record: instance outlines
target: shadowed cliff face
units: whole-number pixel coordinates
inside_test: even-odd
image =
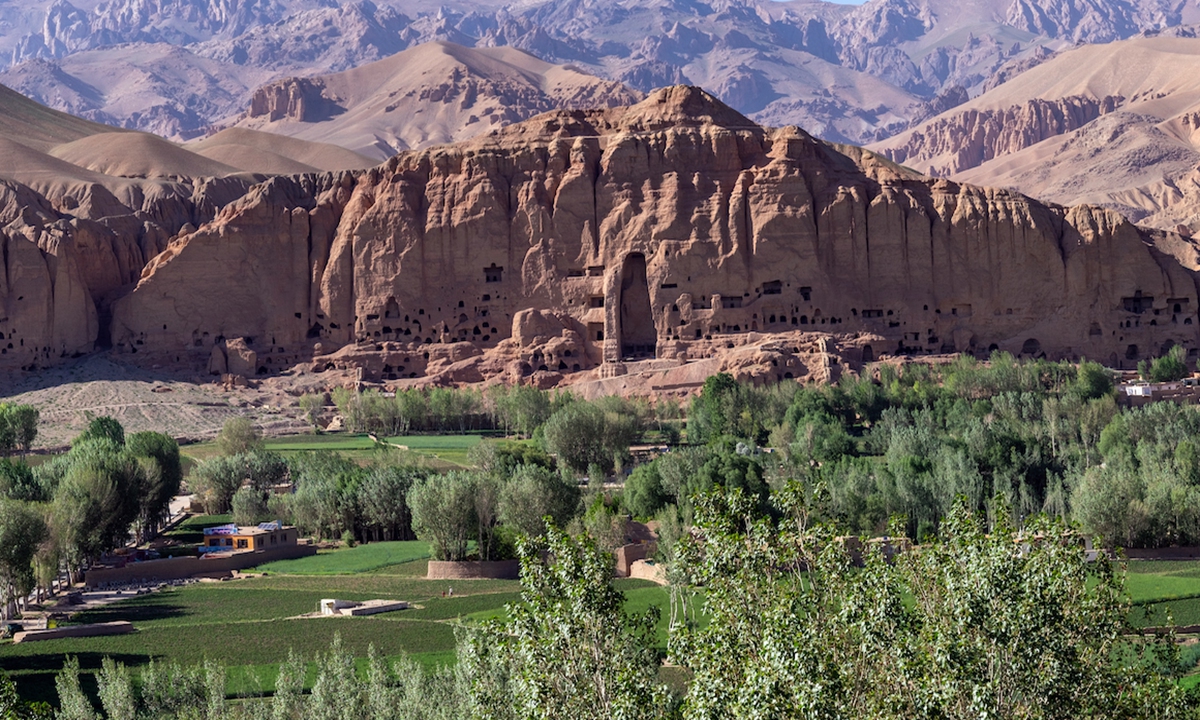
[[[870,338],[870,354],[1005,350],[1049,357],[1085,356],[1120,365],[1157,353],[1168,342],[1197,347],[1197,248],[1178,236],[1150,236],[1109,211],[1046,206],[1019,195],[917,176],[860,149],[827,145],[794,128],[765,131],[697,89],[674,86],[630,108],[546,114],[472,142],[404,154],[366,173],[277,178],[257,186],[196,231],[181,236],[145,267],[136,288],[114,303],[111,336],[115,349],[142,358],[224,370],[229,340],[246,337],[252,360],[239,342],[239,363],[271,372],[318,356],[317,365],[352,356],[378,374],[421,377],[435,359],[455,368],[459,380],[484,379],[516,357],[532,369],[581,370],[651,352],[658,357],[712,357],[746,336],[804,331]]]
[[[46,178],[44,194],[12,181],[0,181],[0,370],[40,368],[78,354],[90,352],[108,341],[109,302],[115,297],[132,289],[147,261],[162,252],[174,236],[212,219],[219,208],[246,192],[252,181],[242,178],[187,180],[119,180],[112,191],[98,183]]]

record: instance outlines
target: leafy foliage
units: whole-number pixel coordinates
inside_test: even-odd
[[[28,452],[36,438],[40,412],[36,407],[28,405],[20,405],[12,403],[0,403],[0,457],[7,456],[18,450],[23,453]]]
[[[679,563],[695,587],[704,587],[708,625],[688,627],[672,637],[671,654],[695,674],[683,709],[686,718],[866,718],[921,717],[963,718],[1194,717],[1196,702],[1171,679],[1175,646],[1170,636],[1140,643],[1126,641],[1128,607],[1120,577],[1105,559],[1089,566],[1079,536],[1062,522],[1041,517],[1019,531],[1002,521],[990,530],[962,503],[954,507],[942,525],[941,539],[888,561],[887,546],[847,544],[832,526],[811,523],[803,488],[793,484],[775,497],[781,520],[759,513],[754,500],[737,491],[707,495],[696,508],[696,531],[681,544]],[[859,547],[865,565],[853,567]]]
[[[669,706],[669,696],[656,680],[658,659],[652,648],[656,614],[653,610],[642,617],[628,617],[622,609],[623,595],[611,585],[611,557],[586,538],[574,539],[551,527],[540,541],[526,541],[521,544],[522,576],[522,602],[508,606],[509,622],[491,625],[475,642],[492,644],[486,651],[508,671],[506,687],[474,685],[477,692],[487,688],[488,706],[502,716],[533,719],[570,718],[653,718],[666,716]],[[478,646],[467,656],[477,669],[484,654]],[[476,672],[486,679],[490,673]]]

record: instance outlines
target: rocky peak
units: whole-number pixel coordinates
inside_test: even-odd
[[[1182,20],[1182,10],[1187,3],[1164,0],[1013,0],[1004,20],[1007,24],[1024,31],[1077,42],[1103,43],[1126,38],[1143,32],[1159,30],[1179,24]]]
[[[712,125],[733,129],[759,128],[756,124],[701,88],[687,85],[675,85],[658,90],[650,94],[646,99],[624,112],[621,118],[621,126],[631,131],[649,131],[672,127],[694,127]]]
[[[255,90],[245,117],[252,119],[263,119],[269,122],[287,119],[299,122],[320,122],[344,110],[333,100],[324,95],[324,86],[318,79],[304,78],[286,78],[261,86]]]

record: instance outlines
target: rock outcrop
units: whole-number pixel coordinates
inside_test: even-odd
[[[1118,96],[1108,96],[1098,99],[1086,96],[1072,96],[1054,100],[1032,99],[1020,105],[996,110],[974,108],[940,117],[881,145],[879,151],[888,158],[932,175],[947,176],[975,167],[995,158],[1014,153],[1047,139],[1073,131],[1120,107],[1125,98]]]
[[[861,149],[825,144],[795,127],[765,130],[698,89],[672,86],[627,109],[552,112],[465,143],[403,154],[370,171],[271,179],[222,209],[214,220],[177,239],[144,269],[136,288],[113,303],[110,339],[115,349],[138,359],[210,369],[215,346],[240,337],[264,373],[311,361],[316,370],[352,361],[380,380],[438,376],[449,382],[543,373],[548,377],[600,366],[602,378],[620,373],[624,362],[647,358],[678,364],[777,337],[789,346],[760,353],[780,379],[802,371],[800,338],[823,345],[822,336],[848,337],[864,360],[887,354],[1009,351],[1027,356],[1088,357],[1125,367],[1174,343],[1197,349],[1197,247],[1180,236],[1144,232],[1112,211],[1044,205],[1019,194],[919,176]]]
[[[218,208],[247,190],[251,182],[242,179],[131,184],[126,197],[120,200],[101,185],[55,185],[49,197],[8,179],[0,182],[0,370],[36,369],[107,345],[109,320],[111,299],[132,289],[147,261],[166,249],[172,237],[212,218]]]
[[[1139,224],[1169,230],[1200,231],[1200,139],[1197,98],[1200,91],[1200,40],[1178,32],[1174,37],[1148,36],[1102,45],[1086,45],[1057,53],[955,109],[870,147],[908,166],[966,183],[1013,188],[1036,197],[1066,205],[1091,204],[1113,209]]]
[[[323,95],[324,85],[317,80],[309,78],[284,78],[264,85],[256,89],[251,98],[250,105],[245,114],[248,119],[260,119],[269,122],[287,119],[299,122],[316,122],[327,119],[337,112],[346,110]]]

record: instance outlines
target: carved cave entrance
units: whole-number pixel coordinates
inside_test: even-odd
[[[620,294],[621,357],[625,358],[654,357],[656,352],[657,334],[652,313],[648,286],[646,260],[642,253],[632,253],[626,257],[622,268]]]

